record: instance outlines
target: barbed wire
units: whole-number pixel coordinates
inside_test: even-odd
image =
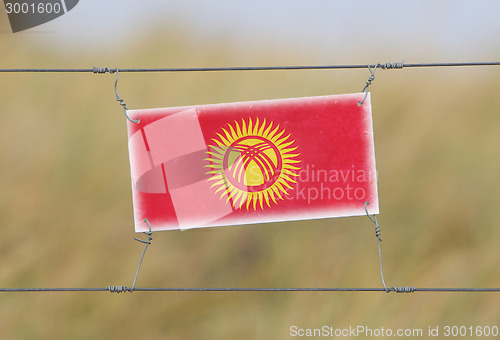
[[[429,67],[456,67],[479,66],[500,66],[500,62],[454,62],[432,63],[410,63],[399,62],[395,63],[358,64],[330,65],[307,65],[285,66],[245,66],[223,67],[189,67],[167,68],[118,68],[104,67],[82,68],[12,68],[10,69],[6,68],[0,69],[0,72],[21,73],[75,73],[113,73],[117,71],[122,72],[202,72],[227,71],[257,71],[280,70],[314,70],[337,69],[362,69],[378,67],[384,69],[418,68]]]
[[[387,293],[386,288],[231,288],[177,288],[173,287],[161,288],[144,288],[134,287],[133,292],[222,292],[383,292]],[[105,288],[0,288],[0,293],[3,292],[112,292],[116,293],[127,292],[132,292],[128,287],[122,286],[112,286]],[[428,288],[406,287],[397,287],[388,290],[398,293],[413,293],[418,292],[422,293],[441,292],[463,293],[472,292],[500,292],[500,288]]]

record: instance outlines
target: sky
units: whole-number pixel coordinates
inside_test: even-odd
[[[61,48],[71,46],[75,51],[119,46],[123,44],[137,44],[155,27],[162,25],[180,27],[189,31],[193,39],[206,42],[215,39],[223,39],[237,48],[252,51],[267,49],[286,49],[309,50],[313,54],[350,56],[351,60],[361,62],[374,54],[383,57],[393,57],[395,62],[408,57],[412,62],[433,60],[462,61],[498,59],[500,30],[500,0],[419,0],[400,1],[392,0],[368,1],[363,0],[319,1],[289,0],[215,1],[148,0],[140,1],[82,0],[75,8],[64,16],[36,28],[15,34],[22,35],[34,35],[42,43]],[[165,30],[163,34],[176,34],[172,31]],[[3,26],[3,34],[9,28]]]

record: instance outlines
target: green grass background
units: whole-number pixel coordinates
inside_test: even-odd
[[[0,287],[105,287],[109,285],[131,285],[143,246],[134,239],[126,128],[126,121],[113,95],[114,75],[74,74],[0,74]],[[469,68],[378,70],[371,90],[381,211],[382,245],[386,283],[390,286],[443,287],[500,287],[498,208],[500,204],[499,156],[500,98],[498,91],[499,68]],[[500,325],[500,296],[496,293],[418,293],[402,295],[379,293],[156,293],[111,294],[103,293],[0,293],[0,339],[288,339],[290,325],[307,328],[326,326],[343,327],[362,325],[374,328],[424,328],[439,325]],[[380,287],[377,247],[372,224],[366,217],[345,218],[155,233],[140,273],[137,287]],[[250,58],[224,41],[199,42],[180,27],[162,27],[156,31],[176,32],[168,37],[152,33],[140,43],[120,45],[101,53],[60,50],[37,43],[37,35],[0,34],[0,67],[153,67],[307,64],[331,64],[333,59],[312,51],[263,51]],[[119,93],[131,109],[360,92],[369,74],[367,70],[147,74],[120,74]],[[364,54],[363,64],[376,61],[370,54]],[[351,63],[336,56],[339,63]]]

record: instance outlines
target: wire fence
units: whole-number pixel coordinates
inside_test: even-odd
[[[401,287],[386,287],[383,278],[379,236],[380,232],[379,225],[374,216],[374,220],[367,214],[370,220],[376,224],[376,235],[378,239],[381,276],[384,288],[236,288],[232,287],[224,288],[177,288],[173,287],[161,288],[145,288],[135,287],[138,273],[148,245],[151,243],[151,232],[145,233],[148,237],[148,241],[137,240],[146,244],[131,288],[124,286],[110,286],[103,288],[0,288],[0,293],[47,292],[109,292],[113,293],[138,292],[358,292],[413,293],[500,293],[500,288],[418,288],[413,286]],[[228,71],[260,71],[283,70],[323,70],[346,69],[369,69],[372,74],[363,92],[367,89],[374,77],[374,73],[376,68],[387,69],[420,68],[431,67],[467,67],[490,66],[500,66],[500,62],[479,62],[411,63],[398,62],[394,63],[359,64],[343,65],[312,65],[290,66],[273,66],[199,67],[164,68],[114,68],[104,67],[82,68],[24,68],[0,69],[0,73],[90,73],[99,74],[110,73],[127,72],[205,72]]]
[[[168,68],[114,68],[104,67],[82,68],[24,68],[0,69],[0,72],[19,73],[113,73],[117,70],[120,72],[203,72],[226,71],[259,71],[282,70],[317,70],[350,69],[362,69],[378,67],[384,69],[418,68],[431,67],[466,67],[489,66],[500,66],[500,62],[465,62],[427,63],[411,63],[397,62],[395,63],[359,64],[331,65],[308,65],[286,66],[246,66],[224,67],[190,67]]]
[[[134,292],[358,292],[413,293],[417,292],[430,293],[432,292],[437,293],[443,292],[460,293],[496,292],[500,294],[500,288],[428,288],[406,287],[394,287],[386,289],[382,288],[193,288],[178,288],[174,287],[160,288],[143,288],[137,287],[133,289],[123,286],[112,286],[105,288],[0,288],[0,292],[12,293],[17,292],[113,292],[111,293]]]

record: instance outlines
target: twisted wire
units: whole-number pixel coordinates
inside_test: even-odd
[[[96,74],[96,73],[101,74],[108,73],[112,74],[118,71],[118,68],[114,68],[114,69],[106,67],[93,67],[92,70],[92,72]]]
[[[133,284],[130,290],[128,291],[132,292],[134,291],[139,272],[143,261],[144,257],[149,245],[151,244],[152,238],[152,234],[151,225],[148,219],[146,217],[144,220],[148,225],[149,232],[143,232],[143,234],[147,235],[147,239],[146,241],[136,238],[134,238],[135,240],[145,244],[145,247],[138,265],[134,279]]]
[[[358,106],[362,106],[365,101],[367,97],[368,93],[368,89],[372,82],[375,78],[375,72],[377,68],[380,64],[378,64],[372,69],[369,65],[368,68],[371,73],[362,91],[362,93],[364,93],[365,94],[363,98],[359,103],[358,101]]]
[[[117,67],[114,71],[108,68],[98,68],[98,73],[103,73],[108,72],[112,74],[112,73],[116,72],[116,78],[114,86],[116,98],[116,100],[123,108],[124,114],[128,120],[134,123],[139,123],[140,119],[139,118],[135,120],[132,119],[128,116],[127,111],[128,109],[124,101],[119,95],[117,90],[117,86],[119,78],[119,70]],[[96,69],[96,67],[93,68]]]
[[[406,66],[404,63],[404,61],[400,62],[390,63],[379,64],[379,67],[383,69],[401,69]]]
[[[144,287],[140,288],[135,288],[133,292],[386,292],[385,288],[293,288],[208,288],[186,287],[181,288],[171,287]],[[118,293],[130,291],[126,286],[110,286],[105,288],[0,288],[0,293],[47,292],[107,292]],[[500,293],[500,288],[428,288],[406,287],[392,287],[392,290],[398,293],[441,293],[445,292],[452,293]]]
[[[256,71],[279,70],[314,70],[337,69],[365,69],[368,67],[373,68],[377,65],[384,69],[397,69],[404,65],[404,68],[442,67],[465,67],[488,66],[500,66],[500,61],[496,62],[452,62],[430,63],[386,63],[364,64],[323,65],[309,65],[287,66],[247,66],[225,67],[189,67],[167,68],[119,68],[119,72],[203,72],[226,71]],[[27,68],[6,68],[0,69],[0,72],[19,73],[89,73],[113,73],[111,68],[101,67],[95,67],[91,68]]]
[[[125,286],[109,286],[108,289],[109,292],[116,293],[129,292],[130,290]]]
[[[397,293],[414,293],[416,289],[414,286],[410,287],[409,286],[407,287],[392,287],[392,290],[396,292]]]

